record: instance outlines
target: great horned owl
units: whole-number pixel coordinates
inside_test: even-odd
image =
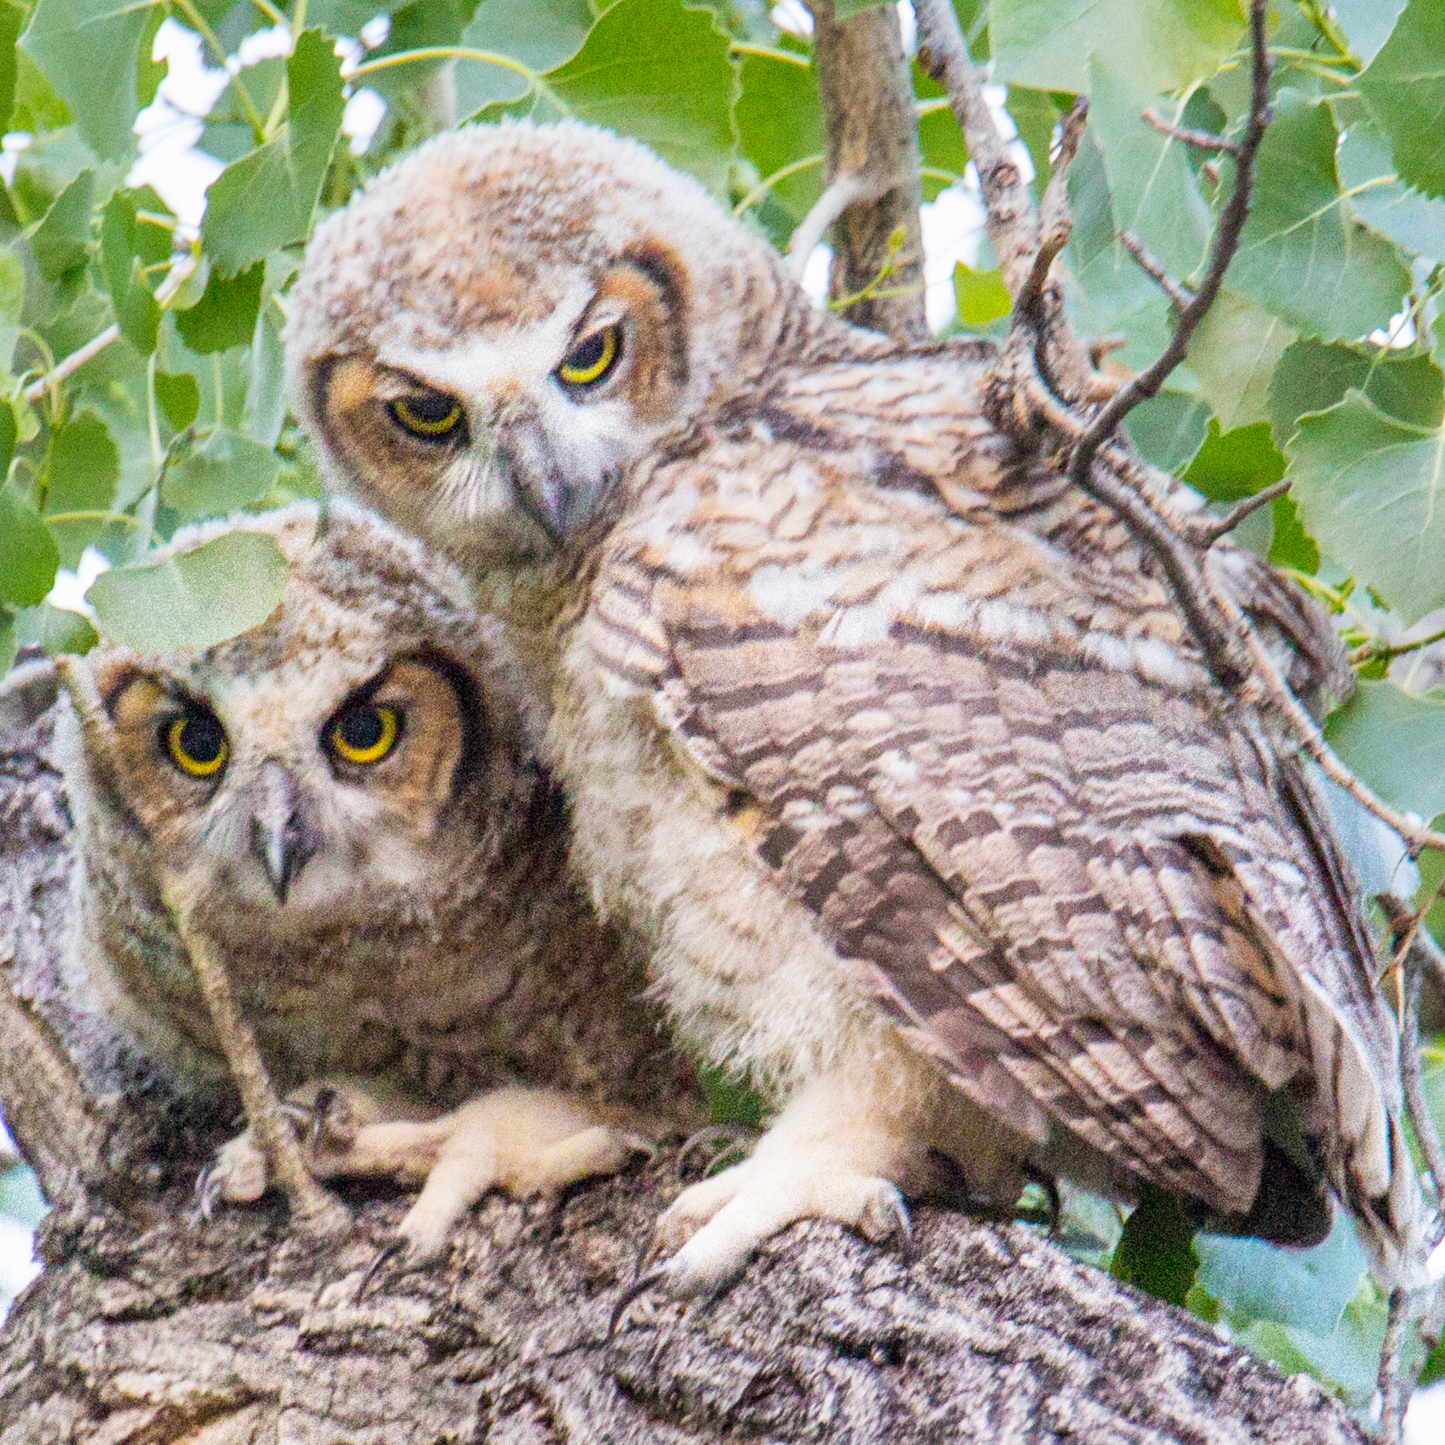
[[[1397,1027],[1377,994],[1359,895],[1301,765],[1263,715],[1218,688],[1158,565],[1119,521],[1072,488],[1050,458],[1021,451],[987,417],[986,343],[902,348],[813,309],[768,246],[640,146],[583,126],[509,123],[442,136],[382,176],[316,234],[293,297],[288,363],[306,415],[341,482],[480,573],[553,704],[549,754],[576,808],[575,855],[600,901],[651,940],[656,987],[682,1028],[718,1063],[751,1073],[780,1110],[752,1159],[685,1192],[662,1219],[666,1279],[681,1294],[716,1286],[766,1234],[801,1216],[828,1216],[873,1233],[897,1227],[940,1154],[961,1164],[976,1195],[1012,1200],[1025,1162],[1128,1193],[1140,1176],[1191,1201],[1201,1217],[1283,1241],[1318,1240],[1329,1224],[1328,1187],[1358,1217],[1383,1278],[1397,1278],[1418,1237],[1419,1190],[1401,1128]],[[1225,544],[1208,564],[1284,650],[1296,685],[1311,697],[1348,683],[1329,625],[1264,564]]]
[[[477,611],[456,570],[370,515],[342,502],[321,518],[313,503],[223,524],[273,534],[289,565],[283,603],[264,624],[212,648],[146,656],[110,643],[64,666],[73,712],[62,747],[83,862],[77,889],[83,952],[106,1008],[185,1083],[223,1071],[207,1007],[174,920],[180,911],[214,944],[280,1088],[340,1075],[368,1080],[368,1090],[328,1084],[316,1173],[379,1172],[427,1175],[440,1157],[471,1199],[491,1184],[557,1182],[559,1144],[584,1174],[617,1165],[628,1142],[604,1129],[625,1117],[607,1106],[690,1097],[684,1075],[637,996],[644,982],[637,956],[600,923],[567,873],[568,823],[558,793],[536,760],[532,705],[498,626]],[[255,1197],[266,1184],[260,1158],[244,1138],[223,1151],[213,1182],[229,1197]],[[214,524],[179,535],[173,548],[189,548],[217,534]],[[455,1115],[433,1116],[479,1090],[501,1090]],[[516,1084],[549,1085],[558,1092],[517,1091]],[[431,1108],[396,1107],[406,1096]]]

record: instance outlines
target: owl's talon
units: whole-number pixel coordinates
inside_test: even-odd
[[[705,1177],[711,1176],[723,1160],[741,1161],[730,1157],[756,1142],[758,1131],[736,1123],[724,1123],[707,1126],[694,1132],[683,1143],[677,1157],[677,1172],[680,1180],[684,1174],[687,1162],[694,1150],[707,1148],[715,1144],[723,1145],[709,1159],[704,1170]]]
[[[605,1340],[605,1344],[611,1346],[630,1306],[657,1285],[665,1283],[669,1276],[669,1267],[664,1265],[637,1279],[625,1289],[610,1314]]]
[[[388,1262],[409,1249],[410,1242],[405,1236],[398,1234],[379,1247],[363,1274],[357,1290],[355,1301],[356,1305],[360,1305],[379,1271]]]
[[[222,1186],[217,1174],[215,1161],[211,1161],[202,1168],[196,1179],[193,1192],[193,1201],[185,1216],[189,1227],[196,1228],[211,1221],[217,1203],[221,1195]]]

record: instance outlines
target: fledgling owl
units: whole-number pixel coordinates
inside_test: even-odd
[[[1329,1225],[1328,1187],[1360,1221],[1383,1277],[1397,1278],[1418,1236],[1418,1187],[1401,1129],[1397,1029],[1375,990],[1359,897],[1303,768],[1262,715],[1219,689],[1156,562],[1119,521],[1070,487],[1050,457],[1018,451],[987,415],[986,343],[901,347],[813,309],[770,248],[642,147],[585,126],[508,123],[439,137],[380,177],[316,233],[293,296],[288,364],[307,419],[340,482],[481,574],[530,668],[552,689],[549,756],[575,806],[575,856],[602,904],[650,940],[655,984],[682,1029],[717,1062],[752,1074],[779,1110],[752,1159],[685,1192],[662,1219],[666,1279],[679,1294],[715,1287],[770,1233],[801,1216],[831,1217],[874,1235],[898,1227],[941,1154],[962,1166],[974,1196],[1011,1204],[1025,1163],[1127,1193],[1140,1176],[1191,1201],[1202,1219],[1284,1241],[1318,1240]],[[1225,544],[1209,564],[1282,650],[1299,689],[1314,700],[1348,675],[1326,623],[1264,564]]]
[[[525,1193],[557,1174],[553,1146],[586,1133],[570,1157],[581,1175],[616,1168],[630,1142],[607,1128],[627,1117],[614,1107],[692,1098],[639,993],[645,983],[637,955],[599,921],[567,873],[568,823],[558,793],[535,757],[532,705],[498,625],[478,612],[456,570],[372,516],[343,501],[321,518],[313,503],[187,531],[171,545],[184,551],[233,526],[273,534],[289,566],[283,603],[263,624],[219,646],[147,656],[108,642],[64,666],[73,709],[62,745],[83,865],[77,891],[85,958],[105,1007],[184,1082],[224,1074],[210,1015],[173,918],[182,910],[215,946],[277,1086],[315,1099],[318,1081],[341,1075],[367,1083],[326,1084],[329,1119],[387,1126],[388,1163],[379,1166],[364,1130],[312,1162],[318,1175],[376,1171],[427,1176],[451,1120],[434,1116],[478,1091],[496,1091],[484,1129],[472,1104],[463,1141],[447,1153],[452,1214],[497,1182]],[[223,1149],[212,1185],[228,1197],[255,1198],[267,1183],[259,1154],[246,1136]],[[406,1096],[431,1108],[396,1107]],[[440,1242],[434,1219],[424,1242]]]

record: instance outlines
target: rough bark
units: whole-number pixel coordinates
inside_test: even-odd
[[[833,225],[830,295],[834,300],[870,293],[841,312],[852,323],[906,340],[927,340],[923,287],[920,162],[912,85],[895,6],[874,7],[843,20],[835,19],[833,0],[808,0],[815,24],[813,53],[827,141],[826,180],[830,187],[844,177],[858,177],[867,183],[870,194],[846,207]],[[890,252],[889,238],[900,227],[904,235],[902,247]]]
[[[920,1208],[908,1258],[824,1224],[797,1225],[777,1238],[721,1300],[681,1305],[642,1298],[609,1344],[607,1321],[661,1210],[681,1187],[675,1148],[626,1177],[573,1191],[565,1201],[526,1206],[493,1197],[465,1223],[448,1258],[424,1271],[385,1265],[362,1296],[363,1274],[407,1206],[399,1194],[350,1193],[351,1235],[319,1246],[290,1231],[278,1200],[197,1225],[187,1220],[193,1170],[232,1120],[233,1102],[174,1098],[101,1019],[86,1017],[67,966],[68,807],[49,753],[49,716],[7,737],[0,717],[0,1103],[55,1206],[40,1235],[45,1272],[18,1303],[0,1339],[0,1445],[71,1441],[100,1445],[269,1445],[273,1442],[613,1442],[831,1441],[846,1442],[1024,1441],[1363,1442],[1358,1426],[1305,1378],[1289,1380],[1187,1316],[1078,1265],[1032,1232]]]

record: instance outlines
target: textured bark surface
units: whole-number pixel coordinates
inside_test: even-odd
[[[405,1196],[347,1195],[355,1226],[349,1238],[319,1247],[288,1232],[282,1206],[272,1200],[198,1226],[187,1219],[193,1170],[231,1119],[228,1100],[176,1100],[100,1019],[86,1018],[65,962],[68,810],[48,753],[48,720],[7,734],[0,708],[0,1062],[0,1103],[55,1206],[40,1235],[46,1271],[19,1302],[0,1337],[0,1445],[70,1441],[117,1445],[476,1441],[522,1445],[579,1442],[845,1441],[850,1442],[1017,1441],[1362,1442],[1358,1427],[1307,1379],[1288,1380],[1187,1316],[1079,1265],[1030,1232],[921,1208],[909,1258],[820,1224],[798,1225],[776,1238],[723,1299],[680,1306],[643,1297],[609,1345],[606,1322],[660,1211],[682,1187],[675,1149],[626,1177],[575,1191],[563,1202],[525,1206],[493,1197],[465,1223],[448,1258],[425,1271],[384,1264],[363,1296],[362,1276],[406,1208]]]
[[[874,194],[845,208],[831,230],[834,255],[830,277],[830,294],[835,300],[875,291],[841,312],[853,324],[909,340],[926,339],[920,206],[921,202],[920,162],[912,86],[895,6],[887,5],[866,10],[841,21],[835,18],[833,0],[808,0],[815,24],[814,57],[827,140],[826,182],[851,175],[870,181]],[[890,258],[888,239],[901,226],[904,245]],[[880,281],[880,273],[892,260],[892,273]]]

